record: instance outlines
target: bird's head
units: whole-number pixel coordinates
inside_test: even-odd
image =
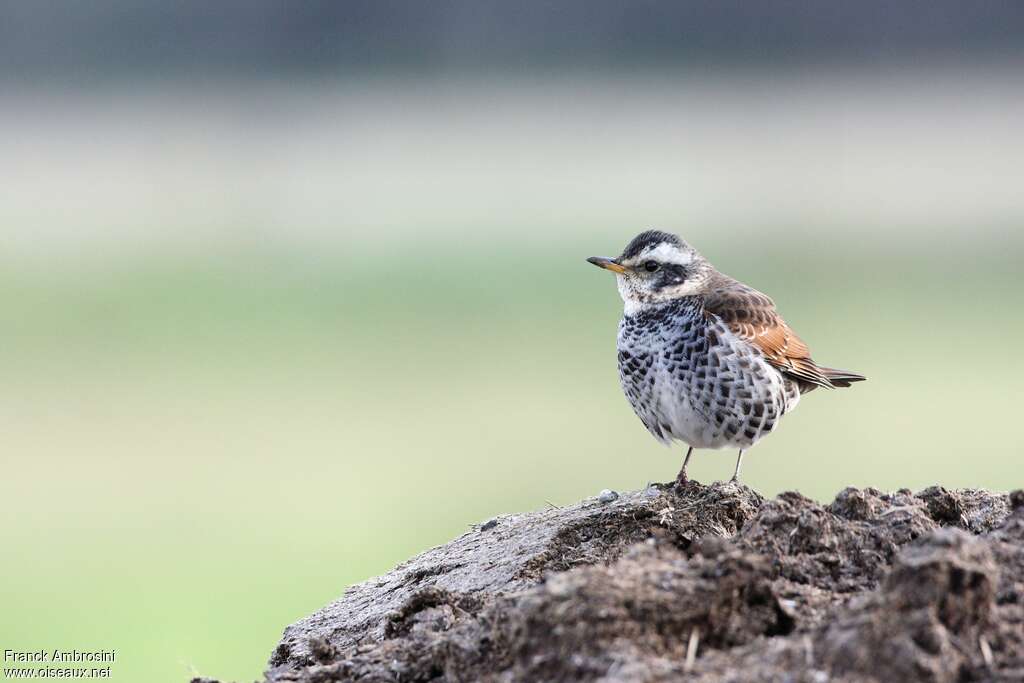
[[[702,255],[678,237],[661,231],[649,230],[637,235],[617,258],[593,257],[586,259],[591,263],[616,274],[619,292],[625,304],[625,312],[629,314],[679,298],[703,293],[714,269]]]

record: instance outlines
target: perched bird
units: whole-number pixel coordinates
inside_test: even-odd
[[[621,385],[636,414],[655,438],[667,445],[678,439],[689,446],[676,482],[686,483],[686,467],[695,448],[739,448],[733,480],[738,481],[743,452],[775,429],[781,417],[795,408],[802,395],[818,387],[836,388],[867,379],[856,373],[819,366],[811,357],[809,349],[776,312],[774,302],[766,295],[716,270],[702,255],[674,234],[651,230],[635,236],[618,258],[592,257],[587,261],[616,274],[619,292],[624,302],[624,314],[618,327],[618,366]]]

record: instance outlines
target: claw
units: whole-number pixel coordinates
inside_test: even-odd
[[[675,480],[675,487],[678,489],[683,489],[689,480],[686,473],[687,466],[693,451],[692,445],[688,450],[681,468]]]

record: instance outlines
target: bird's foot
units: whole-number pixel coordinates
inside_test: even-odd
[[[692,484],[696,484],[697,482],[689,478],[683,470],[677,476],[673,484],[673,487],[677,492],[681,492]]]
[[[730,489],[740,489],[745,488],[745,486],[738,477],[733,477],[728,480],[724,482],[723,486]]]

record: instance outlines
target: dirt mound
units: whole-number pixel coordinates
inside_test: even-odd
[[[705,681],[1024,681],[1024,491],[1006,495],[930,488],[920,493],[846,489],[827,507],[791,492],[766,501],[747,487],[727,484],[707,486],[691,483],[681,490],[657,485],[604,503],[592,499],[571,507],[497,518],[372,580],[351,588],[342,598],[289,628],[272,656],[266,681],[324,683],[339,681],[668,681],[681,679]]]

